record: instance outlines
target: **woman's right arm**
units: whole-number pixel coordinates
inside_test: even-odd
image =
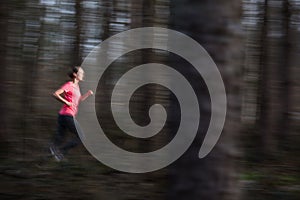
[[[59,89],[53,93],[53,95],[56,99],[65,104],[69,106],[71,106],[72,103],[67,101],[66,99],[61,96],[62,93],[63,95],[64,91],[63,89]]]

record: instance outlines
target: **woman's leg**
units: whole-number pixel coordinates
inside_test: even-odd
[[[79,129],[79,124],[75,118],[73,117],[69,117],[69,115],[66,119],[66,125],[70,132],[74,134],[72,139],[68,142],[61,148],[60,148],[62,153],[65,154],[72,148],[76,147],[77,145],[81,143],[81,141],[78,134],[78,129],[77,131],[76,125]]]
[[[49,149],[51,153],[55,158],[57,161],[61,161],[63,158],[63,156],[59,150],[59,147],[62,145],[64,137],[65,137],[66,129],[66,123],[65,116],[59,115],[58,116],[57,125],[57,129],[53,139],[52,143],[49,148]]]
[[[55,136],[54,134],[53,145],[56,147],[58,147],[62,145],[64,137],[65,137],[66,129],[67,128],[66,125],[66,121],[64,117],[66,116],[59,115],[57,121],[57,128]]]

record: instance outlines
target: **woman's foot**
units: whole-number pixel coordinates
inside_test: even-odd
[[[49,148],[49,149],[51,153],[54,157],[57,162],[59,162],[63,160],[64,158],[63,154],[60,152],[60,150],[53,145],[52,144]]]

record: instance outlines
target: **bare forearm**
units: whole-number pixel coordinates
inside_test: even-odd
[[[83,101],[87,99],[85,98],[87,98],[91,95],[93,95],[93,93],[90,89],[88,92],[81,96],[80,101]]]
[[[62,103],[67,104],[65,105],[69,105],[71,103],[69,102],[64,98],[60,95],[55,93],[53,93],[54,98],[55,98]]]

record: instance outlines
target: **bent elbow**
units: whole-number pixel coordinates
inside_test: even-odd
[[[52,93],[52,96],[55,98],[57,98],[57,94],[55,93],[56,92]]]

